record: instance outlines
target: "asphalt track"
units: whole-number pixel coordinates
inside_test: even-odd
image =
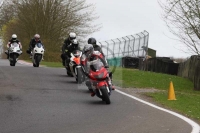
[[[180,118],[183,116],[176,116],[173,112],[169,112],[140,99],[138,99],[130,95],[117,90],[112,92],[111,99],[111,104],[107,105],[98,98],[96,97],[91,97],[85,85],[83,84],[79,85],[76,83],[74,78],[66,76],[65,69],[41,67],[37,68],[32,67],[29,63],[19,64],[19,63],[14,67],[9,66],[8,60],[0,60],[0,133],[199,133],[199,125],[188,119]]]

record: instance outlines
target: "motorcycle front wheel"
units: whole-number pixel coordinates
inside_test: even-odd
[[[32,65],[35,67],[39,67],[39,64],[42,58],[42,55],[35,55],[34,59],[35,57],[35,64]]]
[[[15,66],[16,62],[17,56],[16,54],[12,54],[11,56],[10,54],[10,58],[12,58],[12,60],[10,60],[10,66]]]
[[[110,99],[106,86],[104,86],[100,88],[102,95],[102,100],[106,102],[106,104],[110,104],[111,103]]]
[[[83,74],[81,68],[82,67],[76,69],[77,71],[77,78],[76,80],[80,85],[83,81]]]

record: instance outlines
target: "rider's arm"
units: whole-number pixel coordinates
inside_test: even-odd
[[[105,68],[109,68],[109,66],[105,58],[101,52],[99,55],[99,59],[101,60],[105,67]]]
[[[9,48],[11,43],[10,40],[7,44],[7,48]]]
[[[20,49],[22,49],[22,46],[21,42],[18,42]]]
[[[98,51],[105,57],[104,53],[103,52],[101,47],[99,45],[98,47]]]
[[[32,44],[33,46],[33,40],[32,38],[29,44],[29,46],[32,50],[33,47]]]

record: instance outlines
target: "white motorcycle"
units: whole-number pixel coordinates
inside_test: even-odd
[[[34,67],[39,67],[39,65],[42,60],[44,53],[44,48],[42,44],[40,43],[36,43],[35,47],[34,48],[31,52],[32,58],[32,62]]]
[[[9,50],[4,52],[7,54],[9,54],[9,58],[8,59],[10,62],[10,66],[15,66],[17,61],[18,61],[18,58],[20,54],[21,56],[22,52],[18,43],[15,42],[11,44],[9,49],[7,49]]]

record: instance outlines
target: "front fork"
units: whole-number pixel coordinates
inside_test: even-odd
[[[111,90],[109,86],[108,81],[101,81],[97,83],[97,88],[99,92],[100,96],[102,96],[102,93],[100,88],[102,88],[102,86],[106,86],[104,87],[106,88],[109,95],[111,94]]]

